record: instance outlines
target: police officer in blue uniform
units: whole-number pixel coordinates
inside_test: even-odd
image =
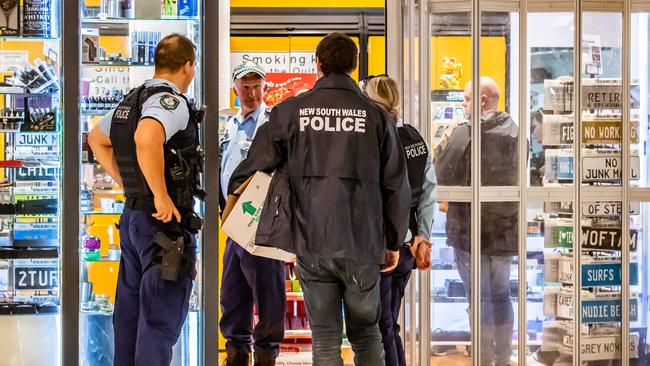
[[[226,366],[248,366],[252,346],[254,347],[254,366],[273,366],[279,353],[279,346],[284,337],[284,326],[286,299],[285,288],[285,264],[281,261],[260,257],[251,254],[228,237],[223,262],[223,273],[220,297],[222,316],[220,323],[221,332],[227,341],[226,345],[227,355]],[[263,101],[265,81],[265,73],[259,65],[249,61],[238,65],[233,72],[234,91],[240,102],[241,106],[239,113],[230,119],[225,126],[225,134],[221,144],[221,186],[223,198],[227,197],[227,189],[232,173],[247,156],[249,149],[258,129],[268,121],[270,110]],[[253,305],[257,306],[259,320],[253,328]]]
[[[119,225],[122,254],[120,262],[114,316],[115,365],[169,365],[172,358],[172,347],[177,342],[188,311],[192,282],[195,276],[196,245],[194,236],[201,227],[201,220],[193,211],[195,197],[202,198],[198,180],[201,163],[201,155],[198,143],[198,127],[203,115],[184,97],[194,77],[196,62],[195,47],[189,39],[176,33],[162,39],[155,50],[155,76],[130,92],[114,110],[107,114],[89,134],[88,142],[97,160],[124,190],[126,201]]]
[[[319,79],[312,90],[286,100],[272,109],[269,123],[260,128],[246,159],[231,176],[228,192],[233,193],[246,179],[257,171],[274,172],[256,233],[256,244],[274,246],[296,254],[298,275],[303,291],[313,339],[313,365],[318,366],[342,366],[341,347],[343,328],[343,308],[345,313],[345,331],[355,354],[355,364],[365,366],[384,366],[384,353],[378,324],[380,316],[380,264],[387,261],[396,262],[407,230],[410,195],[405,157],[394,126],[386,111],[362,94],[357,84],[349,75],[357,68],[358,48],[348,35],[333,33],[322,39],[316,50]]]

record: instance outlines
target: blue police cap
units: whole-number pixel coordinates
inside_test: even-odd
[[[254,62],[250,61],[244,61],[239,65],[234,68],[232,76],[233,80],[239,79],[250,73],[254,73],[258,75],[263,79],[265,78],[265,73],[261,66]]]

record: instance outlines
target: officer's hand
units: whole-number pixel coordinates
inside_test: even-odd
[[[152,214],[153,217],[165,223],[167,223],[171,221],[174,216],[179,224],[181,221],[181,217],[179,212],[168,195],[164,194],[166,195],[160,196],[155,196],[154,201],[156,213]]]
[[[411,248],[411,252],[415,258],[418,269],[423,270],[429,269],[431,265],[431,242],[424,237],[420,236],[416,236],[414,239],[414,243]]]
[[[388,272],[393,270],[397,267],[399,259],[399,250],[397,251],[393,251],[387,250],[386,254],[386,264],[382,266],[380,272]]]

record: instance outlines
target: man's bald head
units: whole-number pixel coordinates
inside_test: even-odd
[[[500,89],[497,83],[491,77],[480,77],[480,89],[481,113],[493,112],[497,111],[498,102],[500,94]],[[472,114],[472,80],[466,84],[464,91],[464,100],[463,105],[467,117],[471,120]]]

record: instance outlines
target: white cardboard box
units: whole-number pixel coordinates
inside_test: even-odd
[[[261,172],[257,172],[253,177],[248,179],[238,190],[240,197],[230,196],[223,214],[224,219],[222,230],[232,239],[253,255],[280,260],[287,262],[295,260],[293,254],[277,248],[264,246],[256,246],[254,243],[257,228],[263,208],[264,203],[271,180],[271,176]]]

